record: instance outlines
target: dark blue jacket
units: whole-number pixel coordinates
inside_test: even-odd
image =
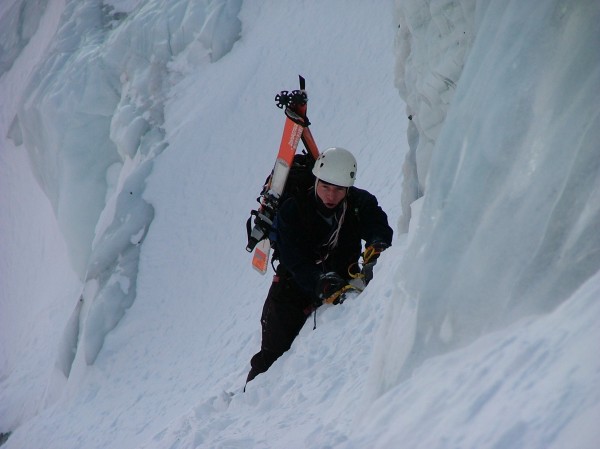
[[[348,268],[359,260],[362,250],[361,239],[367,246],[378,241],[391,245],[393,232],[388,223],[387,216],[378,204],[376,197],[365,190],[350,187],[346,198],[347,208],[338,238],[338,245],[331,250],[323,246],[337,227],[337,220],[330,224],[318,212],[318,200],[313,189],[309,190],[306,196],[290,198],[281,205],[275,221],[275,247],[280,263],[278,274],[288,274],[296,285],[312,300],[315,296],[316,284],[321,274],[334,271],[344,278],[349,278]],[[354,266],[355,273],[359,270]]]

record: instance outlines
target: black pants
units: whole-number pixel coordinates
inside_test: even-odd
[[[311,305],[311,299],[298,288],[289,278],[275,275],[263,307],[261,318],[262,334],[261,350],[251,358],[251,369],[247,378],[247,383],[259,374],[264,372],[285,352],[290,348],[293,341],[300,331],[311,313],[314,309]]]

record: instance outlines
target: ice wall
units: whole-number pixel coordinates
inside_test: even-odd
[[[407,106],[407,115],[410,121],[407,135],[410,147],[403,167],[402,216],[400,222],[400,231],[406,233],[411,216],[410,204],[424,194],[432,154],[453,97],[474,37],[475,13],[475,0],[435,0],[427,2],[397,1],[398,27],[395,44],[396,52],[396,85]]]
[[[421,211],[411,222],[411,242],[398,275],[395,304],[380,336],[377,367],[380,389],[387,389],[429,357],[462,346],[486,332],[531,315],[547,313],[566,300],[600,268],[600,106],[593,93],[600,91],[600,68],[598,60],[600,5],[596,2],[476,2],[443,2],[413,3],[414,10],[400,4],[400,20],[401,46],[398,77],[407,89],[402,92],[414,117],[418,143],[408,164],[425,195],[415,206]],[[425,64],[450,44],[470,46],[462,71],[459,64],[440,64],[443,69],[451,66],[456,89],[446,107],[447,91],[430,88],[440,69]],[[461,43],[450,33],[440,39],[446,29],[461,35],[460,24],[474,23],[474,40]],[[434,108],[434,118],[426,117],[432,123],[444,119],[439,125],[423,125],[423,114]],[[404,349],[389,354],[390,341],[401,341]]]
[[[91,1],[67,3],[59,30],[45,60],[41,63],[28,87],[16,122],[32,160],[36,176],[52,202],[67,241],[75,269],[84,277],[99,217],[115,187],[123,162],[139,155],[142,159],[152,158],[163,148],[161,127],[164,96],[174,77],[168,66],[172,59],[190,44],[197,45],[196,59],[218,60],[231,48],[239,33],[240,23],[235,18],[240,5],[240,1],[169,2],[159,1],[145,2],[129,11],[116,10],[111,6]]]
[[[239,36],[241,24],[237,17],[242,0],[210,0],[194,2],[156,0],[147,2],[104,2],[90,1],[66,1],[59,28],[45,58],[37,68],[25,91],[23,100],[11,129],[11,135],[27,148],[36,178],[49,198],[66,241],[73,266],[86,285],[80,299],[74,298],[75,309],[65,333],[59,366],[67,376],[79,348],[83,346],[86,363],[93,363],[103,343],[105,335],[116,325],[135,298],[139,251],[154,216],[154,209],[143,197],[146,178],[152,170],[153,159],[165,149],[163,107],[170,86],[179,79],[178,71],[186,69],[185,61],[173,62],[186,48],[194,63],[216,61],[229,51]],[[44,13],[45,2],[36,2],[37,8],[30,8],[29,16],[23,12],[28,2],[13,5],[32,20]],[[26,36],[10,47],[18,50]]]

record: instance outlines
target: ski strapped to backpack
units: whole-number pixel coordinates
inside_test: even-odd
[[[309,127],[310,123],[306,115],[307,105],[307,97],[304,78],[300,76],[300,89],[291,92],[283,91],[276,95],[275,99],[278,107],[284,110],[286,117],[282,138],[274,167],[257,200],[260,204],[257,210],[252,210],[251,215],[247,222],[248,243],[245,249],[249,252],[254,251],[252,262],[252,267],[262,274],[266,274],[271,248],[269,236],[275,216],[282,199],[290,171],[293,165],[298,145],[301,139],[313,163],[318,158],[319,152]],[[254,226],[250,225],[254,216]]]

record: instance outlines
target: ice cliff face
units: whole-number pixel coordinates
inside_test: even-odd
[[[383,338],[410,339],[414,330],[414,344],[406,349],[407,362],[390,365],[390,378],[397,379],[431,356],[459,346],[486,332],[530,315],[547,313],[566,300],[600,268],[600,115],[598,104],[589,95],[600,87],[600,69],[597,60],[599,6],[590,2],[552,2],[519,4],[479,1],[399,2],[397,82],[412,119],[409,129],[411,149],[405,164],[404,212],[409,214],[409,204],[424,194],[424,199],[412,205],[419,213],[412,218],[409,248],[399,273],[397,293],[405,306],[393,306],[395,316]],[[397,323],[405,324],[407,335],[398,335]],[[407,324],[407,316],[413,315],[415,323]]]
[[[451,1],[444,0],[423,3],[417,2],[397,2],[398,24],[395,47],[396,51],[396,85],[401,96],[406,101],[409,120],[408,137],[410,148],[404,167],[404,180],[402,196],[403,217],[400,224],[401,231],[407,232],[411,215],[410,204],[423,195],[433,152],[470,51],[475,34],[475,8],[476,4],[475,0]]]
[[[176,2],[138,2],[125,10],[118,10],[108,4],[87,1],[67,3],[53,42],[28,86],[15,124],[30,154],[36,176],[52,203],[67,240],[75,269],[84,277],[100,215],[113,196],[118,195],[119,177],[124,178],[139,164],[156,156],[165,146],[162,129],[164,96],[174,75],[167,65],[192,43],[201,43],[195,57],[216,60],[229,51],[239,34],[240,22],[235,18],[240,6],[240,1]],[[31,18],[22,10],[21,22],[35,21],[44,10],[31,8]],[[25,43],[23,38],[13,44],[11,54]]]
[[[198,61],[214,62],[229,51],[240,34],[241,22],[236,18],[242,3],[238,0],[228,1],[180,2],[153,1],[114,5],[92,1],[67,2],[53,41],[25,90],[22,104],[11,128],[11,136],[28,149],[35,176],[50,200],[67,243],[74,268],[86,284],[82,299],[87,324],[84,328],[87,362],[92,363],[101,347],[106,333],[114,327],[134,300],[140,247],[154,216],[154,208],[143,199],[146,178],[151,171],[154,158],[165,149],[163,108],[169,85],[178,79],[177,68],[169,67],[182,52]],[[45,9],[45,1],[35,5],[17,2],[5,18],[7,22],[21,24],[3,32],[11,36],[10,47],[1,65],[6,70],[30,36],[26,24],[38,22]],[[68,374],[70,362],[67,356],[62,369]],[[65,335],[78,336],[73,327]],[[78,344],[73,340],[64,344],[68,347]],[[79,321],[77,317],[71,318],[73,324]]]

